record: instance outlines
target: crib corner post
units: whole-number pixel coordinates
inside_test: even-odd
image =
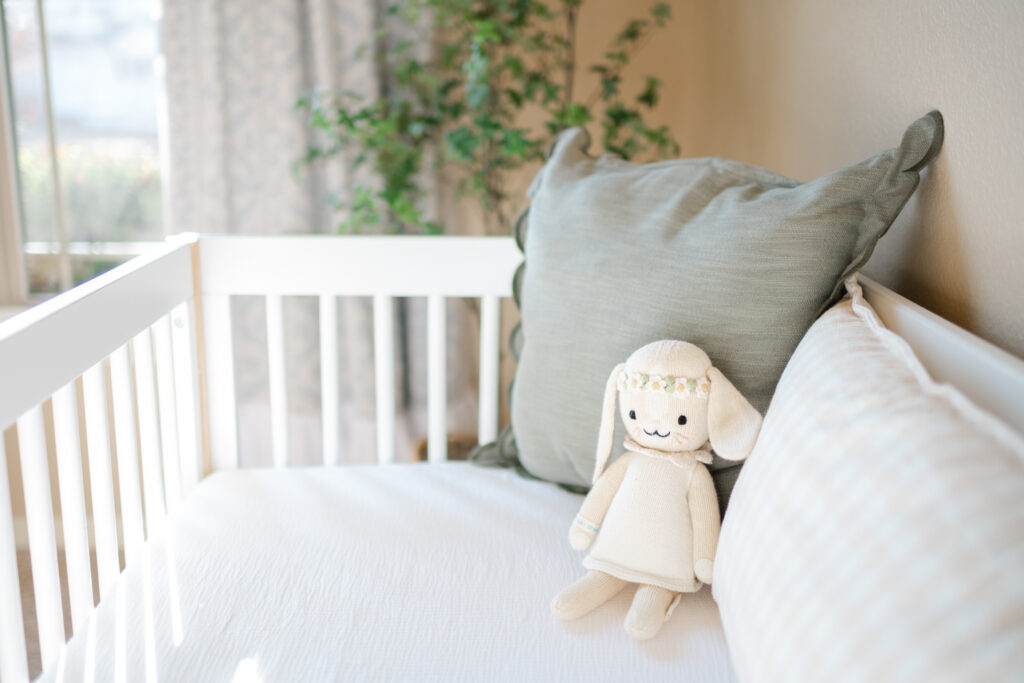
[[[196,342],[196,356],[199,380],[199,403],[203,477],[215,470],[236,468],[238,464],[237,419],[234,385],[234,363],[232,343],[230,296],[225,294],[218,295],[204,294],[201,263],[202,239],[197,237],[191,244],[193,276],[194,325]]]

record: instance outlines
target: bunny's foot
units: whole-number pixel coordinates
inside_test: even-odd
[[[663,624],[671,614],[677,604],[681,594],[667,589],[651,585],[641,585],[637,590],[625,621],[625,630],[633,637],[639,640],[646,640],[657,634]]]
[[[551,602],[551,610],[554,615],[563,620],[569,620],[578,618],[590,612],[613,597],[625,586],[627,582],[602,572],[592,570],[559,593]]]

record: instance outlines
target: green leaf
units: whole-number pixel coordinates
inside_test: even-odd
[[[540,19],[552,19],[555,15],[547,5],[541,2],[530,2],[529,5],[530,11]]]
[[[637,98],[638,102],[645,105],[650,108],[654,108],[658,101],[659,90],[661,82],[658,78],[649,76],[646,80],[646,85],[644,89]]]
[[[620,33],[617,38],[618,44],[624,44],[635,43],[643,34],[644,30],[648,25],[648,20],[636,19],[628,22],[626,26]]]
[[[444,43],[440,49],[440,59],[441,65],[445,68],[453,68],[457,60],[462,54],[464,47],[458,43]]]
[[[504,93],[511,101],[514,107],[521,108],[523,104],[524,98],[522,93],[510,88],[506,88]]]
[[[583,125],[592,120],[592,116],[589,110],[586,106],[577,103],[573,103],[556,114],[556,121],[561,124],[562,128]]]
[[[651,15],[655,20],[658,27],[663,27],[667,21],[671,19],[671,9],[669,5],[663,2],[658,2],[651,9]]]
[[[549,82],[545,82],[541,84],[543,91],[543,103],[548,104],[558,100],[561,92],[561,87],[557,84]]]
[[[521,59],[514,56],[508,56],[504,61],[504,67],[509,71],[509,75],[514,79],[518,79],[522,78],[525,68]]]
[[[401,56],[414,46],[413,41],[407,40],[403,40],[396,43],[389,51],[389,55],[393,57]]]
[[[525,98],[530,101],[534,101],[537,95],[541,92],[548,81],[545,75],[538,71],[530,71],[526,73],[523,89],[523,93]]]
[[[530,143],[526,136],[526,131],[522,129],[516,129],[503,132],[500,149],[503,154],[513,156],[525,157],[529,151],[530,147]]]
[[[445,134],[445,138],[449,152],[454,158],[466,161],[473,159],[473,152],[481,145],[481,140],[466,126],[461,126]]]
[[[479,43],[496,42],[500,42],[501,38],[497,23],[493,20],[482,20],[474,22],[474,33],[473,37],[474,41]]]
[[[619,85],[621,78],[617,75],[612,76],[606,76],[601,78],[601,98],[607,101],[619,92]]]
[[[628,61],[628,56],[626,52],[621,50],[612,51],[606,52],[604,56],[608,61],[622,65],[625,65]]]

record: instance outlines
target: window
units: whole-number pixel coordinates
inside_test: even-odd
[[[17,231],[28,295],[46,295],[75,285],[138,253],[144,246],[137,243],[164,238],[161,155],[162,121],[159,104],[163,101],[159,36],[160,0],[2,0],[0,15],[6,48],[4,58],[13,130],[8,131],[14,178],[6,178],[19,205],[16,220],[0,222],[0,230]],[[10,234],[0,245],[15,243]]]

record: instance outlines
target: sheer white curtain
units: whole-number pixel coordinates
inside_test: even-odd
[[[381,76],[370,59],[356,59],[356,51],[375,34],[383,13],[375,0],[165,0],[162,29],[169,117],[169,222],[171,231],[252,234],[332,232],[339,218],[323,202],[328,189],[345,193],[356,180],[341,161],[315,170],[293,168],[311,137],[301,112],[293,110],[297,100],[315,86],[356,91],[371,97],[378,92]],[[339,321],[342,440],[341,463],[372,462],[375,458],[372,310],[368,300],[341,300]],[[315,464],[321,460],[318,318],[316,301],[295,298],[285,302],[286,347],[290,452],[294,464]],[[241,458],[244,464],[270,464],[269,408],[265,337],[265,311],[260,300],[238,296],[233,306]],[[411,299],[396,306],[396,343],[399,461],[408,459],[413,443],[425,433],[425,303]],[[463,303],[449,302],[449,432],[474,432],[475,419],[475,366],[465,363],[468,345],[474,345],[470,315]]]

